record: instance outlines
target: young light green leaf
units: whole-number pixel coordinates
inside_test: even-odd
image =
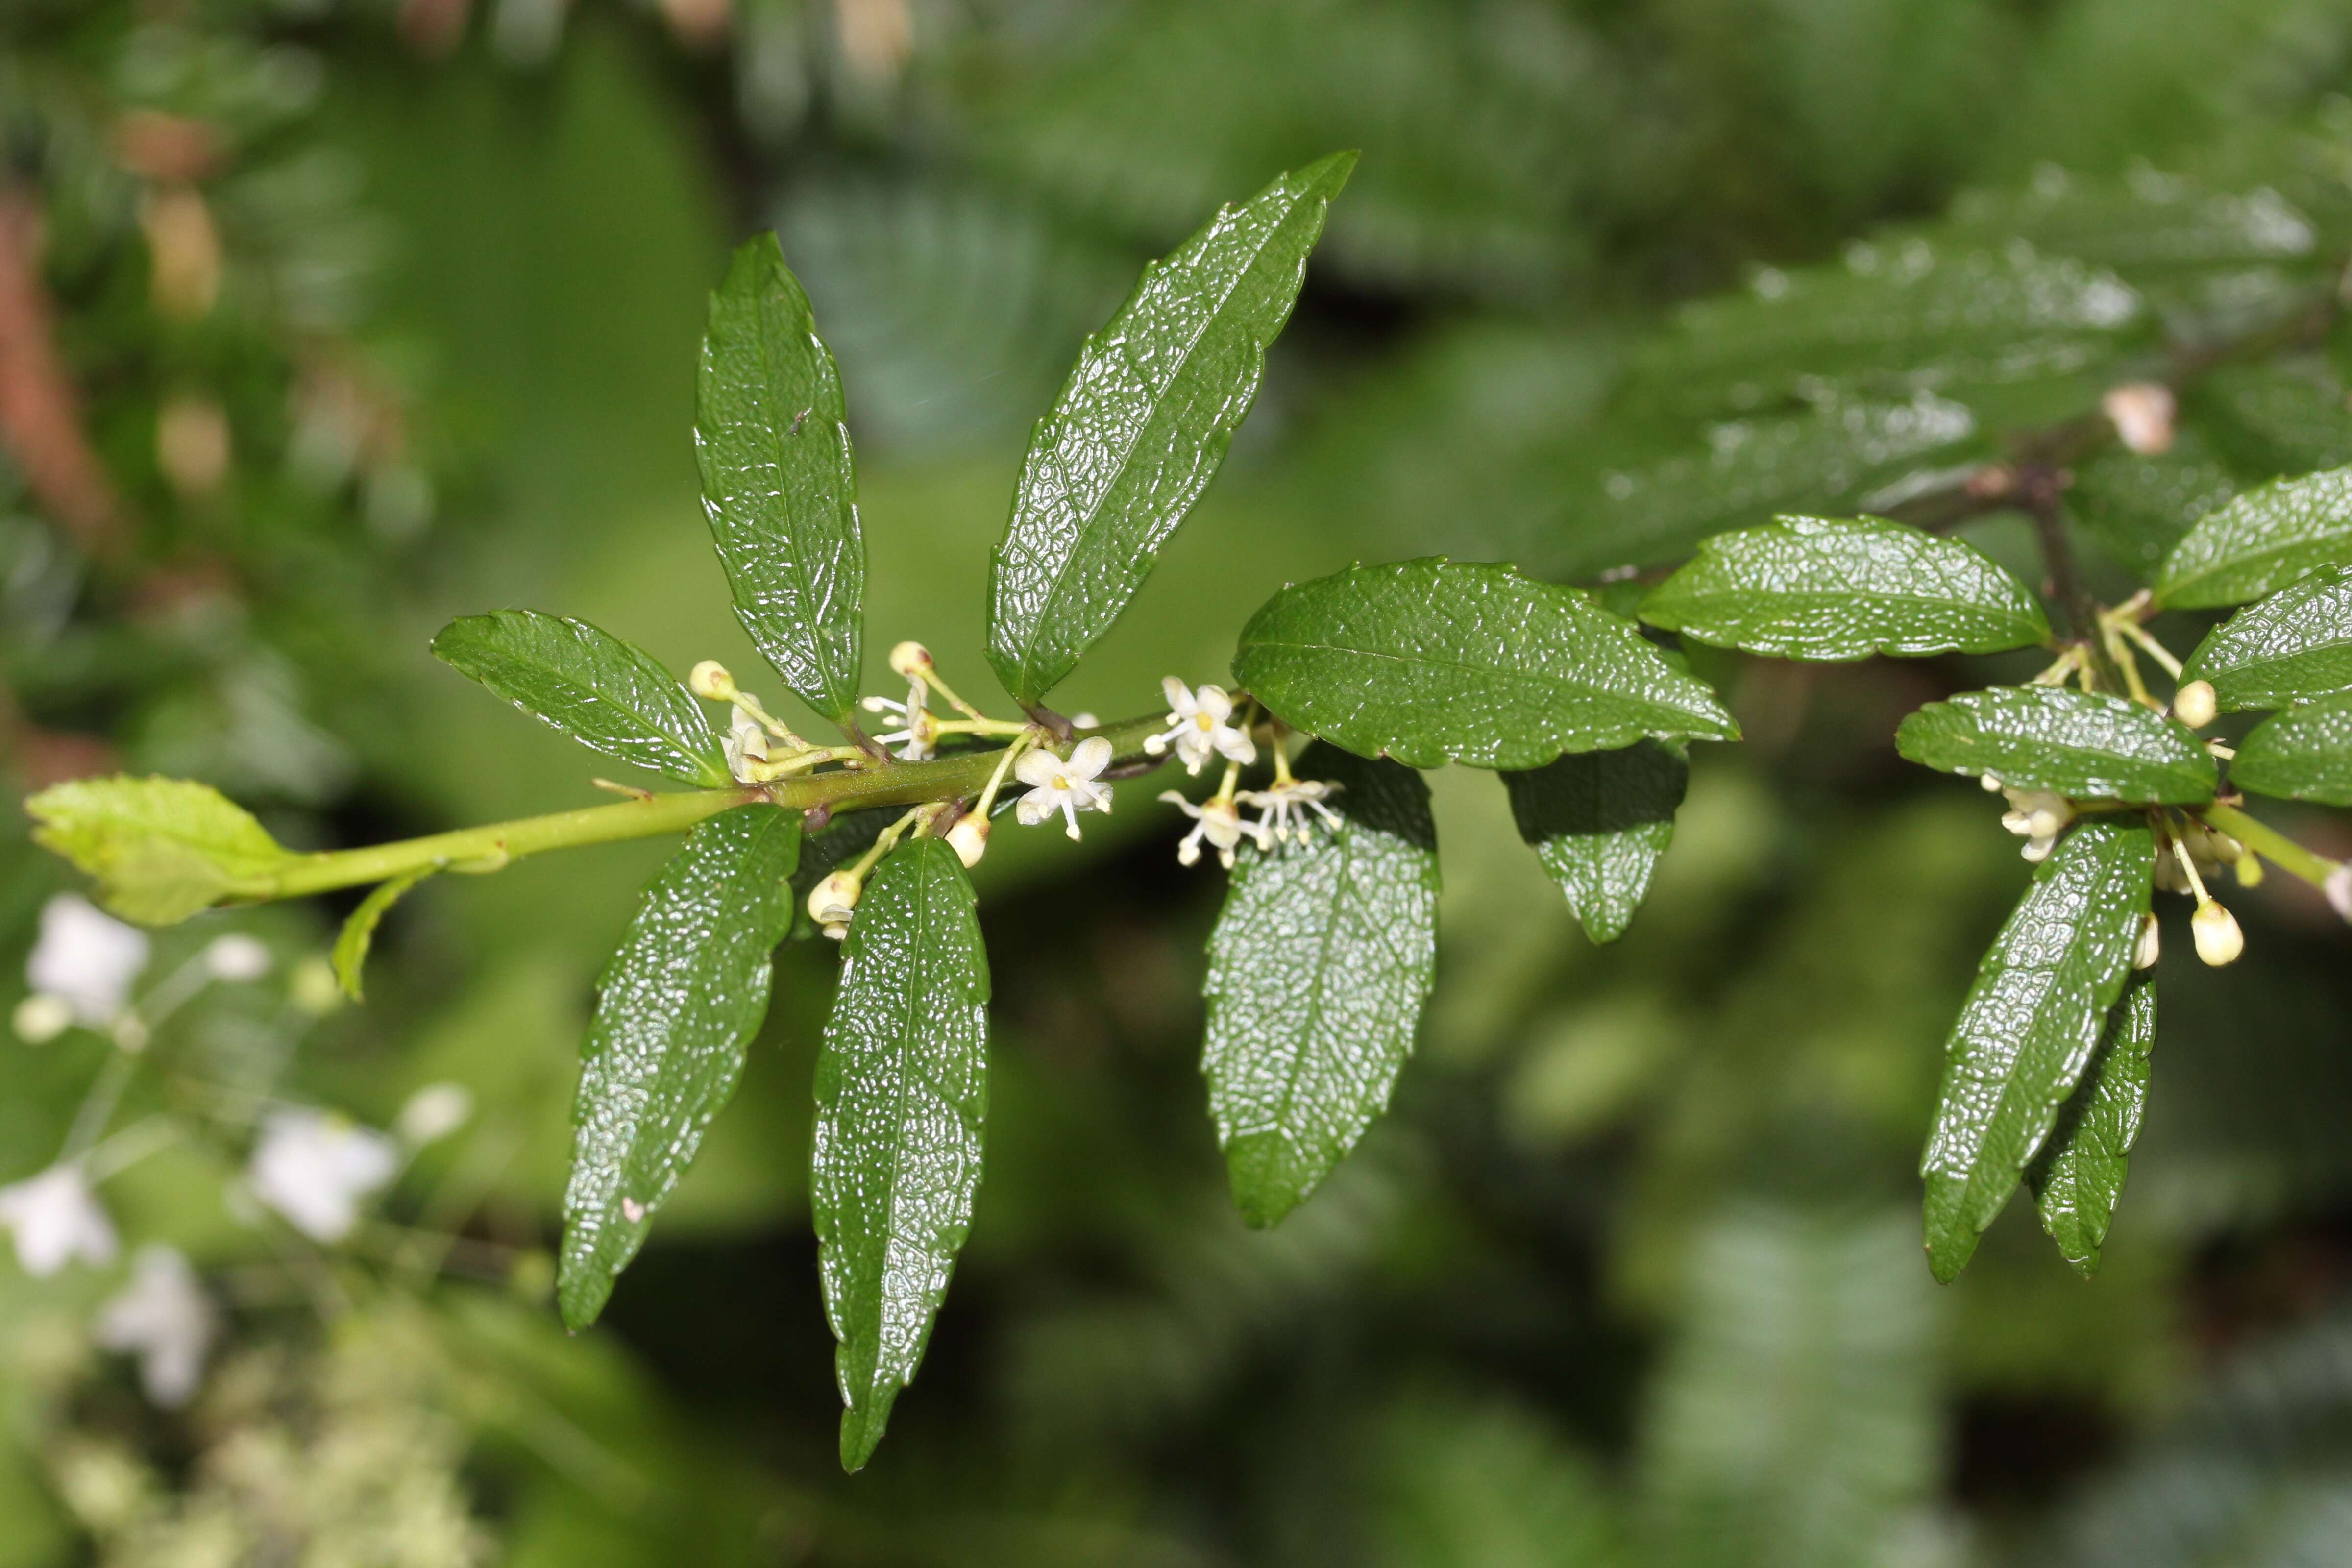
[[[1203,1058],[1211,1106],[1236,1203],[1251,1225],[1273,1226],[1311,1193],[1382,1110],[1407,1055],[1433,976],[1439,876],[1428,791],[1411,769],[1317,744],[1301,756],[1299,773],[1339,785],[1330,803],[1344,819],[1338,828],[1316,827],[1307,843],[1243,850],[1209,946],[1207,1037]]]
[[[2283,710],[2260,724],[2241,742],[2230,771],[2231,784],[2263,795],[2340,805],[2352,805],[2352,692]]]
[[[2352,468],[2341,468],[2274,481],[2249,491],[2200,519],[2172,549],[2154,589],[2158,602],[2170,608],[2218,607],[2255,600],[2321,568],[2352,563]]]
[[[1713,536],[1702,544],[1696,556],[1644,598],[1642,619],[1707,643],[1806,661],[1851,660],[1874,654],[1923,655],[1954,651],[1987,653],[2045,642],[2052,633],[2042,608],[2022,584],[1972,546],[1896,522],[1870,518],[1839,521],[1787,516],[1769,524]]]
[[[2211,800],[2219,777],[2214,761],[2186,727],[2137,702],[2111,695],[2038,684],[1969,692],[1922,708],[1903,720],[1895,738],[1901,755],[1922,765],[1967,774],[1993,776],[2009,787],[2049,791],[2073,798],[2113,798],[2137,804],[2201,804]]]
[[[856,498],[856,477],[839,376],[831,354],[816,332],[811,306],[771,233],[741,246],[709,304],[698,385],[697,449],[707,518],[730,583],[736,612],[756,647],[803,700],[836,723],[848,723],[860,680],[866,556]]]
[[[1181,248],[1147,268],[1134,293],[1101,331],[1088,339],[1056,403],[1034,432],[1003,540],[992,554],[989,658],[1005,689],[1025,706],[1038,703],[1120,615],[1152,567],[1157,553],[1213,479],[1258,388],[1267,348],[1286,322],[1328,210],[1352,170],[1356,154],[1343,152],[1284,175],[1246,204],[1224,209]]]
[[[26,807],[37,823],[32,837],[97,879],[100,901],[122,919],[154,926],[173,924],[223,900],[268,896],[274,875],[300,858],[278,846],[253,816],[208,786],[187,780],[119,775],[60,783],[26,799]]]
[[[421,880],[435,873],[431,868],[412,871],[382,883],[373,889],[345,921],[331,952],[332,967],[341,990],[354,1003],[363,1001],[362,971],[376,931],[385,912]]]
[[[841,980],[817,1066],[813,1207],[827,1316],[839,1344],[835,1369],[845,1405],[839,1447],[845,1469],[862,1468],[880,1439],[897,1394],[914,1377],[969,1225],[981,1173],[987,1100],[986,1013],[991,984],[971,885],[956,853],[942,840],[925,837],[905,842],[885,858],[864,891],[845,941]]]
[[[1626,748],[1563,756],[1540,769],[1502,773],[1518,832],[1567,897],[1568,903],[1592,942],[1608,942],[1622,935],[1647,892],[1655,864],[1671,842],[1675,816],[1687,788],[1688,761],[1676,744],[1644,739]]]
[[[2025,1173],[2045,1228],[2070,1262],[2087,1279],[2096,1273],[2102,1246],[2127,1172],[2128,1154],[2138,1130],[2148,1090],[2157,1016],[2157,995],[2151,974],[2143,972],[2134,977],[2108,1017],[2100,1043],[2074,1091]]]
[[[601,982],[599,999],[583,1047],[583,1069],[572,1113],[576,1131],[558,1282],[558,1301],[566,1326],[578,1330],[595,1321],[619,1273],[637,1252],[658,1209],[694,1157],[705,1131],[735,1091],[749,1044],[765,1016],[770,996],[772,952],[789,927],[793,903],[787,882],[797,860],[801,814],[759,804],[735,808],[700,823],[649,885]]]
[[[2330,567],[2315,572],[2242,610],[2210,633],[2186,661],[2180,679],[2210,682],[2221,710],[2280,708],[2352,688],[2352,567]]]
[[[1414,767],[1435,767],[1447,761],[1500,769],[1536,769],[1565,752],[1622,748],[1643,737],[1737,739],[1738,727],[1703,682],[1673,668],[1631,624],[1602,610],[1575,590],[1527,578],[1508,565],[1461,563],[1432,559],[1349,570],[1282,590],[1259,609],[1244,630],[1233,667],[1236,680],[1286,723],[1365,756],[1388,755]]]
[[[2151,893],[2154,859],[2153,835],[2140,821],[2084,821],[2061,838],[1986,955],[1948,1044],[1947,1068],[1937,1115],[1922,1160],[1927,1243],[1932,1270],[1940,1281],[1954,1279],[2045,1141],[2091,1059],[2107,1016],[2122,990]]]
[[[436,636],[430,649],[438,658],[520,709],[602,754],[693,784],[717,788],[730,783],[719,742],[690,693],[648,653],[583,621],[533,612],[510,610],[457,618]]]

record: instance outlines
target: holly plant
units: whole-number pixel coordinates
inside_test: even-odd
[[[1241,627],[1228,688],[1167,679],[1162,707],[1110,723],[1047,701],[1124,610],[1223,460],[1354,158],[1341,153],[1281,177],[1147,269],[1034,429],[988,584],[988,659],[1013,708],[1000,718],[967,700],[915,642],[889,653],[904,698],[861,694],[866,559],[842,384],[805,296],[771,236],[743,246],[711,300],[700,364],[697,443],[707,516],[741,624],[784,685],[836,733],[813,741],[709,660],[681,681],[642,650],[583,621],[521,610],[457,619],[432,645],[455,668],[591,748],[685,786],[598,806],[358,849],[292,853],[217,792],[191,782],[121,776],[63,784],[30,799],[41,840],[92,875],[112,910],[158,925],[216,906],[373,885],[334,952],[350,993],[384,910],[425,877],[488,871],[559,847],[684,831],[684,844],[647,887],[604,975],[583,1048],[557,1299],[568,1326],[593,1323],[738,1080],[770,999],[772,950],[817,931],[841,942],[842,968],[816,1069],[812,1205],[843,1400],[842,1461],[864,1466],[919,1363],[971,1218],[987,1122],[989,973],[970,878],[1002,816],[1077,835],[1124,783],[1170,763],[1217,781],[1206,798],[1160,791],[1189,821],[1178,858],[1217,858],[1231,883],[1207,951],[1205,1070],[1210,1107],[1243,1216],[1270,1226],[1309,1195],[1384,1109],[1433,985],[1440,870],[1424,770],[1453,763],[1498,773],[1518,829],[1595,942],[1624,931],[1669,840],[1696,742],[1737,742],[1740,730],[1701,671],[1732,668],[1716,648],[1802,663],[2042,649],[2040,674],[1927,704],[1894,737],[1903,756],[2001,793],[2035,873],[1966,997],[1923,1163],[1928,1262],[1949,1280],[2021,1182],[2067,1259],[2094,1269],[2149,1086],[2159,888],[2192,896],[2197,955],[2232,963],[2243,938],[2211,890],[2225,866],[2248,885],[2268,866],[2314,883],[2352,914],[2352,875],[2242,810],[2245,792],[2352,805],[2352,469],[2252,488],[2197,521],[2137,594],[2105,605],[2082,588],[2055,524],[2063,472],[2048,452],[1983,465],[1910,502],[1924,521],[1795,516],[1712,534],[1662,580],[1609,571],[1591,593],[1492,563],[1426,559],[1364,565],[1282,589]],[[2042,522],[2052,583],[2045,595],[1945,528],[1999,504]],[[2170,415],[2167,386],[2129,383],[2110,391],[2095,438],[2144,444]],[[2242,605],[2182,659],[2147,629],[2158,611]],[[2239,710],[2272,711],[2233,749],[2198,731]]]

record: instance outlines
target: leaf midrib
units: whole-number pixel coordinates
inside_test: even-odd
[[[1396,653],[1327,643],[1258,638],[1246,645],[1247,648],[1282,649],[1304,653],[1336,654],[1408,665],[1420,665],[1476,677],[1515,679],[1633,703],[1646,703],[1696,718],[1706,718],[1703,712],[1661,699],[1634,695],[1549,674],[1546,671],[1465,663],[1452,659]],[[1661,662],[1661,672],[1671,679],[1675,673]],[[1574,657],[1573,650],[1561,650],[1567,657]]]
[[[765,419],[763,434],[772,448],[778,479],[777,502],[784,513],[785,566],[794,582],[800,616],[808,628],[811,643],[807,657],[817,668],[824,694],[836,712],[846,711],[855,698],[854,689],[845,700],[835,689],[838,673],[820,650],[825,643],[837,642],[837,629],[824,626],[817,613],[819,601],[808,552],[792,547],[791,501],[785,479],[790,470],[784,441],[800,439],[796,434],[786,434],[776,417]],[[795,340],[803,336],[801,322],[805,316],[807,346],[812,353],[814,387],[812,413],[826,414],[825,425],[846,447],[829,404],[840,402],[837,377],[828,374],[830,353],[814,330],[814,312],[795,309],[785,337]],[[762,400],[772,416],[791,398],[778,398],[784,361],[782,347],[763,330],[757,336],[763,377]],[[841,524],[836,505],[825,531],[835,535],[834,542],[845,552],[849,527]],[[855,507],[848,498],[854,482],[843,474],[845,504]],[[754,321],[761,315],[760,300],[753,299]]]

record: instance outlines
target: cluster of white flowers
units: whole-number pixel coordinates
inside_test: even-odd
[[[2049,857],[2058,837],[2076,816],[2072,801],[2050,791],[2001,788],[1990,775],[1986,775],[1988,787],[2000,788],[2011,807],[2000,819],[2004,827],[2027,840],[2021,852],[2028,862],[2039,863]]]

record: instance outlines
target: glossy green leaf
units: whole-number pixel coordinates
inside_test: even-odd
[[[2103,818],[2082,822],[2061,838],[1986,955],[1948,1044],[1947,1068],[1936,1118],[1922,1160],[1927,1250],[1935,1276],[1947,1282],[1956,1276],[2047,1138],[2089,1063],[2125,983],[2152,888],[2154,837],[2144,823]]]
[[[2352,694],[2343,694],[2279,712],[2257,726],[2240,745],[2229,773],[2232,785],[2262,795],[2352,806]]]
[[[2221,710],[2281,708],[2352,688],[2352,568],[2325,568],[2245,608],[2209,634],[2186,661],[2180,679],[2210,681]]]
[[[2324,567],[2352,564],[2352,468],[2341,468],[2281,480],[2250,490],[2198,521],[2168,556],[2154,590],[2158,603],[2175,608],[2225,606],[2259,598]]]
[[[1427,788],[1411,769],[1317,745],[1300,758],[1299,773],[1340,785],[1330,803],[1343,818],[1341,826],[1315,826],[1308,840],[1262,851],[1244,844],[1209,946],[1207,1039],[1203,1058],[1212,1109],[1236,1204],[1251,1225],[1273,1226],[1312,1192],[1381,1113],[1410,1050],[1433,974],[1439,874]]]
[[[759,650],[802,699],[835,722],[846,722],[858,696],[866,557],[856,500],[856,477],[840,379],[831,354],[816,332],[812,310],[772,233],[741,246],[709,304],[698,385],[697,446],[706,515],[730,583],[737,615]]]
[[[117,775],[60,783],[26,799],[26,808],[36,823],[32,837],[97,879],[100,902],[125,920],[156,926],[173,924],[226,899],[267,896],[273,876],[299,858],[278,846],[254,817],[209,786],[187,780]]]
[[[2157,1016],[2157,993],[2150,973],[2136,974],[2110,1014],[2097,1048],[2044,1143],[2024,1173],[2045,1228],[2070,1262],[2087,1279],[2096,1273],[2100,1248],[2116,1208],[2148,1093]]]
[[[2075,484],[2069,495],[2070,510],[2084,531],[2137,580],[2150,580],[2182,537],[2201,519],[2231,502],[2242,489],[2238,474],[2217,458],[2196,429],[2179,430],[2169,452],[2147,458],[2115,447],[2074,468]]]
[[[981,1173],[987,1094],[987,1007],[991,984],[971,885],[957,855],[943,840],[917,837],[886,856],[866,888],[846,937],[842,975],[818,1061],[812,1202],[826,1310],[838,1346],[835,1372],[845,1404],[839,1450],[845,1469],[860,1469],[879,1442],[897,1394],[913,1378],[969,1226]]]
[[[698,824],[649,885],[603,978],[583,1049],[583,1069],[572,1112],[576,1131],[558,1282],[558,1301],[565,1324],[576,1330],[595,1321],[619,1273],[639,1249],[657,1209],[692,1161],[706,1129],[732,1095],[770,999],[772,952],[788,928],[793,905],[788,884],[801,840],[800,813],[749,805]]]
[[[691,694],[648,653],[582,620],[511,609],[453,620],[433,639],[431,652],[491,691],[600,753],[693,784],[717,788],[730,782],[718,740]]]
[[[1339,153],[1280,178],[1247,203],[1224,209],[1181,248],[1147,268],[1132,297],[1086,345],[1059,397],[1033,434],[1003,540],[992,554],[989,658],[1005,689],[1026,706],[1040,701],[1119,616],[1149,574],[1159,552],[1213,477],[1259,386],[1266,348],[1282,329],[1303,280],[1306,260],[1356,159]]]
[[[1606,943],[1622,935],[1647,892],[1656,862],[1671,843],[1675,815],[1685,794],[1689,771],[1686,758],[1675,743],[1643,740],[1622,749],[1566,755],[1539,769],[1502,773],[1517,830],[1558,885],[1591,941]]]
[[[417,883],[435,873],[431,868],[413,871],[383,882],[373,889],[344,921],[330,955],[339,987],[352,1002],[363,1001],[362,972],[376,931],[386,912]]]
[[[1672,668],[1633,625],[1598,607],[1578,591],[1525,577],[1510,566],[1425,560],[1349,570],[1282,590],[1257,611],[1243,632],[1232,668],[1237,681],[1286,723],[1365,756],[1389,755],[1417,768],[1452,762],[1504,769],[1536,769],[1564,752],[1617,749],[1645,737],[1738,738],[1738,726],[1704,683]]]
[[[1706,539],[1695,558],[1651,593],[1641,605],[1642,619],[1707,643],[1792,659],[1821,661],[1856,659],[1875,653],[1922,655],[1953,651],[1987,653],[2045,642],[2052,633],[2042,608],[2022,584],[1972,546],[1898,522],[1869,518],[1838,521],[1791,517]]]
[[[1897,749],[1906,759],[1928,767],[1972,775],[1991,775],[2008,787],[2049,791],[2075,799],[2113,798],[2138,804],[2200,804],[2211,800],[2219,777],[2214,761],[2188,728],[2135,701],[2046,684],[1967,692],[1906,715],[1896,731]]]

